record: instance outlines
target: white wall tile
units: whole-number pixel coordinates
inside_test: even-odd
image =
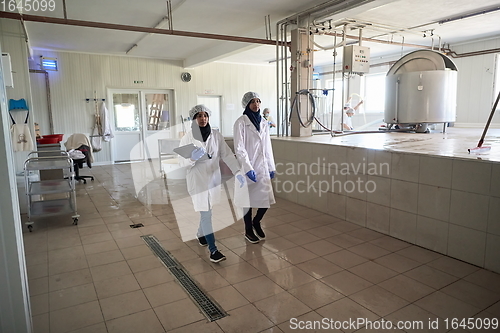
[[[345,186],[346,186],[347,176],[345,175],[339,174],[335,174],[330,177],[331,178],[330,182],[331,186],[331,192],[338,194],[345,195],[346,195]]]
[[[422,216],[417,216],[417,227],[416,244],[423,247],[443,254],[447,254],[448,233],[448,229],[449,223]]]
[[[385,206],[380,205],[368,202],[367,201],[366,207],[367,205],[366,227],[377,231],[385,234],[389,234],[390,224],[390,208]]]
[[[277,159],[286,159],[285,148],[286,143],[282,140],[272,138],[271,143],[275,160],[275,163]]]
[[[390,235],[399,239],[415,244],[416,240],[416,229],[417,215],[403,211],[395,209],[391,209],[390,216]]]
[[[418,215],[420,215],[448,222],[449,218],[450,206],[451,190],[446,188],[419,184],[418,207]]]
[[[410,182],[392,179],[391,184],[391,207],[408,212],[413,213],[417,213],[418,195],[418,184]]]
[[[308,194],[308,189],[306,184],[295,182],[292,187],[292,188],[296,189],[297,193],[297,203],[306,207],[311,208],[312,206],[312,200],[314,200],[314,196],[309,193]],[[290,184],[285,184],[285,188],[289,188]]]
[[[319,190],[318,193],[310,194],[312,198],[311,208],[321,212],[323,213],[327,213],[328,209],[328,193],[330,192],[319,193]]]
[[[392,159],[392,163],[391,174],[393,179],[395,179],[414,182],[418,182],[419,174],[419,169],[420,157],[417,155],[400,153],[398,154],[393,154]]]
[[[451,223],[478,230],[482,231],[486,231],[488,222],[488,215],[489,197],[477,194],[467,192],[452,190],[451,192],[450,223]]]
[[[354,198],[361,200],[366,201],[367,195],[366,187],[367,177],[361,174],[355,175],[356,174],[351,174],[346,176],[346,183],[344,187],[345,195],[349,197]]]
[[[298,161],[298,145],[297,143],[284,141],[285,143],[285,150],[284,152],[285,156],[283,157],[285,160],[292,161]]]
[[[500,197],[500,163],[492,163],[492,169],[490,187],[490,195],[497,197]]]
[[[495,272],[500,272],[500,236],[496,235],[491,235],[487,235],[486,245],[486,249],[485,268],[491,270]]]
[[[328,214],[329,214],[335,217],[345,220],[346,218],[346,198],[345,196],[333,193],[329,192],[331,193],[328,193]]]
[[[308,163],[309,164],[317,161],[317,156],[313,156],[313,147],[314,143],[306,142],[296,142],[293,144],[297,145],[297,161],[304,163]]]
[[[329,155],[329,145],[327,144],[322,144],[310,143],[312,144],[308,147],[311,149],[312,153],[312,163],[317,163],[321,165],[328,163]]]
[[[348,197],[346,197],[346,221],[362,226],[366,226],[366,201],[364,201]]]
[[[461,190],[461,191],[477,193],[478,194],[489,195],[491,178],[491,163],[486,161],[482,162],[476,160],[470,161],[454,159],[453,161],[452,184],[452,189]]]
[[[447,188],[451,188],[452,174],[452,159],[428,156],[420,156],[419,183],[424,184],[438,186]]]
[[[387,178],[391,176],[392,158],[392,153],[387,151],[370,149],[372,150],[368,150],[368,162],[370,165],[374,165],[377,170],[376,174],[368,173],[370,175],[375,176],[373,175]]]
[[[343,163],[347,163],[347,150],[348,148],[344,146],[334,145],[330,145],[329,152],[329,162],[333,164],[331,164],[331,168],[335,168],[335,167],[339,168],[343,167],[339,164]]]
[[[371,193],[367,193],[367,201],[369,202],[378,204],[389,207],[390,206],[391,198],[390,194],[391,192],[391,179],[383,177],[375,176],[367,176],[367,182],[374,182],[375,186],[375,190]],[[371,185],[374,183],[370,183],[369,191],[372,191]]]
[[[352,147],[347,147],[347,162],[349,165],[351,173],[358,174],[363,174],[367,171],[368,157],[368,150],[364,148]]]
[[[486,233],[479,231],[451,224],[449,225],[448,248],[448,255],[455,258],[483,267],[484,267],[486,246]]]
[[[494,235],[500,236],[500,198],[494,197],[490,197],[489,200],[488,222],[487,231],[489,233],[496,234]],[[500,256],[500,251],[499,254]]]

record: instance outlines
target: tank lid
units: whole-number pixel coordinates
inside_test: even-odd
[[[411,72],[442,70],[457,70],[457,68],[453,61],[447,56],[439,52],[432,50],[417,50],[406,55],[397,61],[388,71],[387,76]]]

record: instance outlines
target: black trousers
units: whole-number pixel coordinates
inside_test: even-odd
[[[258,208],[255,216],[252,221],[252,208],[248,208],[247,212],[244,216],[245,230],[253,233],[253,229],[252,226],[254,225],[258,225],[267,211],[269,209],[267,208]]]

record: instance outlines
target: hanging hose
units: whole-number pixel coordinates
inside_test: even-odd
[[[293,109],[295,105],[297,102],[297,97],[300,95],[308,95],[310,101],[312,106],[312,110],[311,117],[307,120],[306,124],[303,123],[301,117],[300,112],[300,108],[297,104],[297,115],[300,123],[302,127],[307,127],[311,125],[315,119],[316,109],[316,103],[314,99],[314,97],[308,89],[303,89],[299,91],[298,91],[295,96],[292,103],[289,121],[291,121],[291,118],[293,114]]]

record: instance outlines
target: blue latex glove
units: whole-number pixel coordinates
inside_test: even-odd
[[[245,182],[245,180],[243,176],[241,175],[236,175],[237,180],[240,182],[240,188],[242,188]]]
[[[191,154],[191,158],[192,160],[196,161],[202,157],[206,152],[204,148],[200,147],[195,149],[194,149]]]
[[[271,171],[270,174],[270,179],[273,179],[275,176],[275,171]]]
[[[254,170],[251,170],[246,173],[247,177],[251,179],[253,182],[257,182],[257,180],[256,175]]]

